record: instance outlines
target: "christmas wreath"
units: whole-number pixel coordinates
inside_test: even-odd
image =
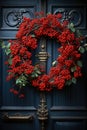
[[[8,45],[3,44],[2,46],[5,50],[5,51],[8,56],[8,61],[6,62],[8,65],[8,73],[7,80],[14,78],[15,80],[16,85],[20,87],[17,88],[20,89],[24,88],[28,84],[37,88],[42,91],[51,91],[55,86],[58,90],[63,88],[67,85],[71,85],[72,83],[76,83],[77,78],[82,76],[81,70],[82,64],[80,59],[81,57],[81,53],[83,53],[84,49],[81,45],[82,37],[74,27],[73,23],[69,24],[66,20],[62,22],[62,15],[60,14],[48,14],[45,16],[41,17],[37,17],[33,19],[27,18],[25,17],[19,27],[18,31],[16,35],[16,40],[10,40]],[[57,40],[55,44],[60,44],[60,48],[59,46],[58,51],[60,54],[57,58],[52,64],[52,66],[48,74],[42,70],[41,66],[39,65],[33,65],[32,62],[32,54],[34,50],[38,47],[38,42],[42,37],[47,39],[48,38]],[[13,87],[10,91],[14,93],[14,94],[18,94],[18,90],[15,90]],[[21,97],[23,96],[22,94]]]

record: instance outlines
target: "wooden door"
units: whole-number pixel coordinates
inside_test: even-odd
[[[71,87],[66,87],[61,91],[62,90],[58,91],[54,90],[51,94],[50,93],[47,99],[48,100],[49,116],[51,122],[49,126],[49,129],[59,130],[74,130],[72,129],[79,130],[86,130],[87,128],[86,122],[87,116],[87,99],[86,92],[87,88],[86,81],[87,74],[86,63],[87,65],[86,58],[86,53],[82,56],[83,64],[83,77],[80,79],[78,79],[77,84],[73,85],[69,86]],[[70,20],[68,21],[73,22],[77,29],[78,28],[85,36],[87,33],[87,15],[86,17],[87,10],[87,6],[86,8],[87,2],[78,0],[68,1],[70,0],[63,1],[65,0],[48,0],[47,3],[47,12],[52,12],[50,13],[57,14],[58,12],[62,13],[63,17],[63,19]],[[56,44],[50,44],[51,41],[49,41],[47,49],[50,54],[52,54],[52,57],[48,59],[48,65],[50,68],[51,62],[55,60],[57,56],[57,49]]]
[[[80,80],[79,78],[77,84],[71,85],[70,87],[66,87],[62,90],[57,91],[56,89],[49,93],[45,93],[48,112],[48,119],[45,124],[45,128],[43,128],[38,118],[37,111],[38,107],[40,103],[40,92],[34,88],[29,87],[25,89],[25,91],[26,95],[24,99],[21,99],[9,92],[9,90],[12,86],[14,82],[6,82],[7,71],[7,67],[4,63],[6,59],[6,57],[2,49],[0,47],[0,102],[0,129],[3,130],[9,129],[10,130],[25,130],[44,130],[42,129],[51,130],[74,130],[86,130],[87,128],[87,98],[86,94],[87,80],[87,70],[86,68],[87,64],[86,60],[87,54],[83,54],[82,59],[84,64],[83,67],[83,76]],[[8,0],[1,0],[0,3],[0,39],[4,40],[5,43],[8,44],[8,40],[11,39],[15,39],[15,35],[18,29],[18,25],[20,24],[23,17],[24,16],[32,18],[36,17],[34,16],[35,12],[38,12],[42,10],[47,13],[50,12],[54,14],[56,14],[59,12],[63,14],[63,19],[66,19],[75,24],[76,28],[80,29],[84,35],[87,35],[87,2],[78,0],[69,1],[69,0],[63,1],[65,0],[31,0],[33,1],[27,0],[14,0],[16,1]],[[57,55],[57,48],[56,44],[51,44],[56,41],[51,40],[48,40],[47,43],[47,51],[50,55],[50,56],[47,62],[47,72],[48,72],[52,62],[56,59]],[[16,118],[12,119],[13,115]]]
[[[38,105],[39,99],[39,91],[35,92],[35,90],[31,88],[26,89],[26,95],[25,99],[20,100],[20,99],[9,92],[9,87],[10,89],[13,85],[13,82],[6,82],[7,68],[4,63],[6,59],[6,57],[3,51],[0,47],[0,68],[0,87],[1,85],[0,94],[0,113],[1,111],[0,120],[0,129],[3,130],[9,129],[10,130],[16,130],[14,129],[21,130],[29,130],[27,129],[33,130],[37,129],[39,130],[39,123],[37,119],[36,113]],[[23,17],[24,16],[32,18],[36,17],[35,16],[35,12],[37,12],[41,10],[40,7],[40,0],[39,2],[36,0],[32,1],[26,0],[17,0],[15,1],[11,0],[7,0],[5,1],[1,0],[0,3],[0,39],[3,39],[6,44],[8,44],[8,40],[11,39],[15,39],[15,35],[18,29],[18,27]],[[11,115],[12,116],[15,116],[20,118],[24,118],[23,120],[19,119],[19,121],[16,117],[16,120],[10,120]]]

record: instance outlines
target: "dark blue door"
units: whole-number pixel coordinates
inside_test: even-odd
[[[83,67],[83,76],[76,84],[58,91],[54,90],[50,93],[46,93],[46,102],[48,110],[48,116],[49,116],[44,128],[40,124],[37,114],[38,105],[40,104],[40,92],[37,90],[33,88],[29,87],[25,90],[26,95],[24,99],[21,99],[15,96],[11,93],[9,91],[13,84],[13,82],[6,82],[7,70],[7,68],[4,63],[6,59],[6,57],[2,49],[0,47],[0,129],[3,130],[16,130],[29,130],[54,130],[74,130],[86,130],[87,128],[87,98],[86,94],[87,76],[87,71],[86,67],[87,65],[86,58],[87,54],[85,53],[82,58],[84,64]],[[8,40],[11,39],[15,39],[15,35],[17,31],[18,27],[18,26],[21,22],[23,16],[28,16],[26,17],[34,18],[35,16],[34,17],[35,12],[39,12],[42,8],[45,12],[50,12],[54,14],[56,14],[59,12],[63,14],[63,19],[66,19],[74,23],[77,28],[81,30],[84,35],[86,35],[87,33],[87,2],[78,0],[68,1],[70,0],[31,0],[14,0],[16,1],[8,0],[1,0],[0,3],[0,38],[1,40],[2,38],[7,45]],[[47,47],[47,51],[50,55],[50,57],[47,62],[47,71],[49,71],[49,67],[51,67],[51,63],[56,59],[57,55],[57,48],[56,44],[52,44],[53,40],[48,40]]]

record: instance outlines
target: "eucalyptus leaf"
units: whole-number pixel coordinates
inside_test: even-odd
[[[85,42],[84,47],[87,52],[87,43],[86,44]]]
[[[33,78],[35,78],[35,75],[33,74],[30,76]]]
[[[79,59],[79,61],[77,61],[77,65],[81,67],[82,67],[82,63]]]
[[[11,51],[9,50],[11,49],[5,49],[6,56],[7,55],[9,55]]]
[[[5,51],[7,56],[8,55],[11,53],[10,49],[9,49]]]
[[[87,47],[85,47],[86,52],[87,51]]]
[[[76,84],[77,80],[77,79],[73,77],[72,79],[72,83]]]
[[[76,30],[78,36],[82,36],[81,32],[78,30]]]
[[[52,65],[53,67],[57,65],[57,61],[56,60],[52,62]]]
[[[23,86],[25,86],[27,85],[23,83]]]
[[[70,27],[74,27],[74,24],[72,23],[70,23]]]
[[[33,33],[31,36],[32,37],[36,37]]]
[[[82,54],[83,53],[85,52],[85,48],[81,46],[80,45],[79,50]]]
[[[47,15],[51,14],[52,13],[48,12]]]
[[[71,68],[71,72],[77,71],[76,70],[76,66],[72,67]]]
[[[0,43],[0,45],[3,49],[7,47],[6,46],[2,40]]]
[[[71,22],[68,26],[68,28],[70,28],[72,32],[75,32],[76,31],[74,27],[74,24],[72,23]]]
[[[16,79],[16,84],[22,83],[21,82],[21,80],[20,79]]]
[[[11,66],[12,62],[12,59],[8,59],[8,62]]]
[[[38,77],[38,74],[34,72],[33,72],[31,76],[33,78]]]
[[[72,84],[72,80],[68,80],[67,82],[66,80],[66,85],[69,86]]]
[[[11,43],[9,43],[5,46],[8,48],[10,48]]]
[[[27,78],[24,76],[26,75],[23,75],[19,76],[16,80],[16,84],[20,86],[21,87],[22,87],[26,86],[27,82]]]
[[[1,45],[3,49],[7,47],[3,44]]]
[[[38,75],[39,74],[35,73],[35,77],[38,77]]]
[[[36,70],[37,75],[38,74],[42,74],[41,73],[39,70]]]
[[[75,28],[72,27],[70,28],[72,32],[75,32]]]

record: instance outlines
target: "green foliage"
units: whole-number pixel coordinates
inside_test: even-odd
[[[84,44],[85,51],[87,51],[87,43]]]
[[[78,50],[81,52],[79,53],[84,53],[85,52],[85,48],[82,46],[80,46]]]
[[[4,41],[0,42],[0,44],[2,48],[3,49],[4,49],[6,55],[9,55],[11,53],[10,46],[12,44],[8,43],[6,46],[4,42],[3,42]]]
[[[72,80],[67,80],[66,82],[66,86],[70,86],[72,84]]]
[[[67,80],[65,85],[69,86],[73,83],[76,84],[77,80],[76,78],[72,77],[72,79],[68,80]]]
[[[78,30],[76,30],[76,33],[78,37],[82,36],[82,33]]]
[[[82,63],[79,59],[77,62],[77,63],[78,66],[82,67]]]
[[[11,56],[8,60],[9,65],[13,64],[12,63],[12,59]]]
[[[74,27],[74,24],[72,23],[71,22],[68,26],[69,30],[70,28],[72,32],[75,32],[76,31]]]
[[[35,67],[34,70],[31,75],[32,78],[37,78],[40,74],[41,76],[41,72],[38,67]]]
[[[36,37],[33,33],[31,36],[32,37]]]
[[[67,80],[65,85],[69,86],[73,83],[76,84],[77,80],[76,78],[72,77],[72,79],[68,80]]]
[[[77,79],[73,77],[72,79],[72,83],[76,84],[77,80]]]
[[[27,82],[28,84],[27,77],[24,75],[19,76],[16,80],[16,84],[20,86],[21,89],[22,86],[26,86]]]
[[[2,41],[0,41],[0,46],[1,44],[2,50],[3,48],[5,53],[8,57],[9,54],[9,57],[7,61],[8,61],[9,65],[13,64],[12,63],[12,60],[10,47],[11,43],[8,43],[7,45]]]
[[[52,66],[55,67],[56,66],[58,62],[56,60],[52,62]]]
[[[76,66],[72,67],[71,68],[71,72],[75,72],[76,70]]]

